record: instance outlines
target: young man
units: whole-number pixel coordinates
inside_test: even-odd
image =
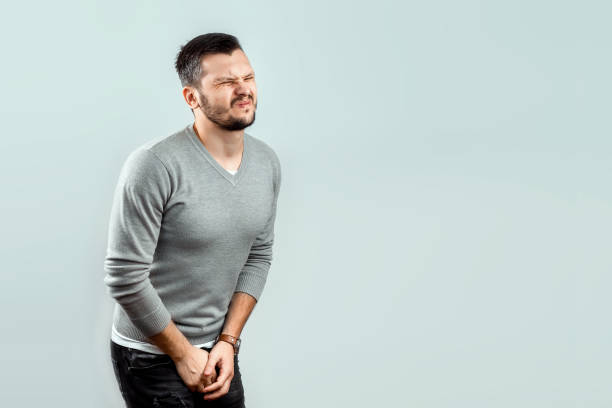
[[[195,407],[199,406],[244,407],[244,394],[238,364],[241,331],[263,290],[271,263],[277,203],[281,179],[281,169],[278,157],[269,145],[243,130],[255,121],[257,94],[254,71],[235,36],[219,33],[209,33],[194,38],[181,48],[175,64],[183,88],[182,95],[194,114],[194,121],[173,134],[151,140],[131,152],[122,167],[111,211],[104,281],[116,302],[111,333],[111,356],[119,387],[128,407]]]

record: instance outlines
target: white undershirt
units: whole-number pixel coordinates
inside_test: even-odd
[[[151,353],[158,354],[165,354],[160,348],[153,344],[145,342],[138,341],[125,336],[119,333],[115,328],[113,323],[111,334],[111,339],[113,342],[126,347],[132,348]],[[208,348],[212,348],[215,343],[214,339],[206,343],[194,345],[195,347],[200,348],[204,347]]]

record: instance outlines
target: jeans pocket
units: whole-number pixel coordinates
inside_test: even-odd
[[[127,355],[128,362],[127,366],[129,371],[138,370],[146,370],[158,367],[170,367],[174,364],[171,358],[166,354],[156,354],[143,351],[136,349],[129,348]]]

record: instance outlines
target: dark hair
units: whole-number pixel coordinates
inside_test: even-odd
[[[181,47],[175,62],[175,68],[178,74],[182,86],[191,86],[199,88],[201,78],[206,74],[203,70],[201,64],[202,57],[209,54],[222,53],[230,55],[234,50],[238,49],[242,50],[242,47],[235,36],[228,34],[227,33],[209,33],[197,36]]]

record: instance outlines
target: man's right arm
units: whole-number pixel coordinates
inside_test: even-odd
[[[106,273],[104,280],[109,293],[124,310],[135,327],[175,361],[178,371],[186,385],[193,391],[201,389],[216,378],[215,372],[212,378],[200,378],[208,358],[207,352],[190,344],[172,321],[171,316],[149,278],[150,269],[158,241],[164,209],[172,193],[172,183],[169,172],[155,153],[145,148],[140,148],[130,154],[122,167],[114,196],[109,223],[107,252],[104,264]]]
[[[127,158],[121,170],[116,188],[109,222],[107,255],[104,262],[106,274],[104,280],[112,297],[121,305],[137,328],[163,351],[174,359],[178,359],[182,357],[189,342],[173,323],[170,314],[149,279],[149,271],[157,245],[165,206],[172,192],[172,184],[170,175],[164,165],[154,152],[143,148],[132,152]]]
[[[157,334],[149,337],[157,346],[175,361],[182,360],[192,346],[182,333],[177,328],[173,321],[170,321],[167,327]]]
[[[132,152],[126,160],[121,170],[115,192],[111,210],[108,232],[108,244],[104,267],[106,273],[104,280],[109,293],[123,309],[133,324],[144,336],[149,337],[162,331],[171,322],[171,316],[149,279],[149,274],[157,244],[165,204],[171,193],[170,177],[165,167],[153,152],[140,148]]]

